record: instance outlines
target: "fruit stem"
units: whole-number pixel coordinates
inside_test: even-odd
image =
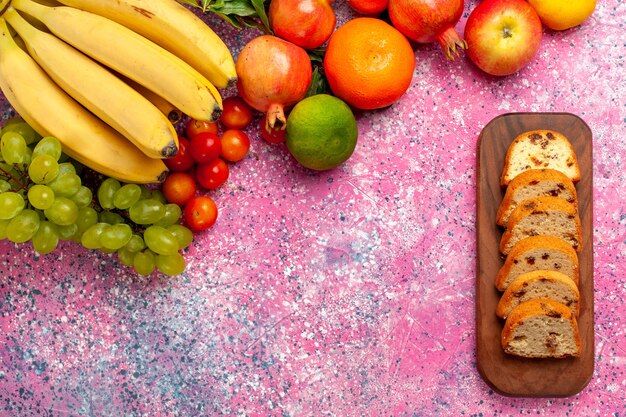
[[[461,50],[467,49],[467,44],[465,40],[461,38],[457,32],[455,31],[454,27],[450,26],[439,35],[437,39],[447,59],[452,60],[459,56]]]
[[[27,190],[28,181],[23,182],[24,179],[29,177],[25,169],[21,169],[15,164],[15,170],[20,174],[19,178],[14,175],[9,171],[6,170],[0,166],[0,177],[4,177],[10,183],[12,180],[16,184],[18,188],[12,191]]]
[[[284,130],[286,127],[286,117],[285,117],[282,104],[271,104],[268,109],[266,119],[266,128],[269,132],[271,129]]]

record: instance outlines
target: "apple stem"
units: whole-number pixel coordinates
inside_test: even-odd
[[[467,44],[465,40],[461,38],[455,30],[451,25],[438,36],[438,41],[447,59],[452,60],[459,56],[461,50],[467,49]]]

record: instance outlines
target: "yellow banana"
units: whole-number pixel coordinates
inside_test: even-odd
[[[48,6],[57,7],[55,6],[60,6],[63,4],[56,0],[34,0],[41,4]]]
[[[153,42],[120,24],[99,15],[70,7],[47,7],[30,0],[13,0],[12,4],[14,8],[32,16],[44,23],[52,33],[96,60],[144,86],[164,98],[190,117],[200,120],[215,121],[221,115],[222,105],[220,93],[208,80],[187,63]]]
[[[170,103],[160,96],[143,86],[119,74],[117,75],[126,83],[147,99],[165,115],[171,124],[175,125],[182,120],[182,112]]]
[[[214,31],[201,19],[192,12],[174,0],[60,0],[63,4],[88,11],[106,17],[119,23],[150,39],[181,58],[195,68],[217,87],[224,88],[235,83],[237,78],[234,61],[229,49]]]
[[[125,182],[146,183],[160,182],[166,177],[167,169],[162,160],[150,158],[108,125],[86,110],[52,81],[49,77],[29,55],[18,47],[10,35],[7,23],[4,18],[0,18],[0,88],[11,105],[40,135],[57,137],[62,143],[64,152],[81,163],[103,174]]]
[[[177,133],[166,117],[149,101],[143,96],[96,62],[53,35],[39,30],[32,26],[13,8],[9,7],[4,16],[7,22],[14,28],[25,43],[30,54],[51,78],[72,97],[132,142],[147,155],[154,158],[167,158],[175,155],[178,149]]]

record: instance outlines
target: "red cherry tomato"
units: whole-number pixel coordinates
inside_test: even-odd
[[[286,129],[270,129],[270,132],[266,128],[266,122],[265,118],[261,118],[259,128],[261,132],[261,135],[267,142],[275,144],[285,142],[286,140]]]
[[[210,190],[218,188],[221,185],[229,178],[229,169],[227,164],[220,158],[206,164],[201,164],[196,167],[196,181],[203,187]]]
[[[175,172],[168,175],[162,186],[162,191],[167,201],[178,205],[182,207],[196,194],[197,186],[194,177],[187,173],[181,172]]]
[[[221,153],[221,142],[217,134],[209,132],[202,132],[193,137],[190,141],[190,151],[191,155],[196,162],[202,164],[211,162],[218,158]]]
[[[165,165],[167,166],[169,170],[177,172],[185,171],[191,168],[194,164],[194,160],[190,152],[190,144],[189,140],[184,137],[178,136],[179,144],[178,150],[176,155],[170,158],[164,160]]]
[[[242,129],[249,125],[253,118],[252,108],[239,96],[232,96],[223,100],[223,111],[220,120],[227,128],[234,129]]]
[[[191,199],[184,208],[183,214],[185,221],[189,228],[195,231],[199,231],[207,229],[215,223],[218,215],[218,210],[214,201],[209,196],[198,196]]]
[[[224,159],[231,162],[236,162],[244,158],[250,147],[250,141],[248,136],[244,131],[237,129],[230,129],[225,131],[220,139],[222,147],[222,152],[221,154]]]
[[[201,121],[193,119],[190,119],[186,126],[186,134],[189,139],[191,139],[200,133],[207,132],[218,134],[218,126],[216,122]]]

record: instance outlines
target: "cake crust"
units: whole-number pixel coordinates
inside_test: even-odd
[[[581,340],[576,319],[567,306],[549,299],[542,298],[524,302],[511,311],[505,323],[501,336],[501,345],[505,352],[512,355],[529,358],[559,358],[580,356],[581,350]]]
[[[579,281],[579,263],[577,254],[570,244],[561,238],[554,236],[530,236],[519,241],[511,250],[502,266],[499,270],[495,282],[496,288],[500,291],[505,291],[511,282],[519,275],[536,270],[546,269],[553,270],[566,274],[578,285]]]
[[[519,203],[529,198],[545,196],[561,197],[570,203],[577,209],[578,205],[577,194],[576,189],[572,180],[560,171],[553,169],[532,169],[518,174],[508,185],[505,194],[497,212],[496,219],[496,223],[501,226],[506,226],[508,220],[510,215]]]
[[[579,216],[575,207],[562,198],[556,197],[537,197],[522,201],[512,213],[507,224],[507,228],[501,239],[500,246],[500,252],[507,256],[514,245],[526,237],[535,236],[554,236],[562,238],[567,242],[578,252],[582,251],[583,245],[581,225]]]

